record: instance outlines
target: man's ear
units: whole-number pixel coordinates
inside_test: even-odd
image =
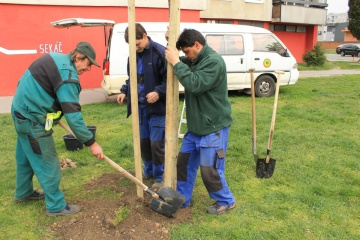
[[[80,58],[80,54],[78,53],[76,53],[74,60],[74,62],[78,62]]]
[[[203,46],[197,41],[196,42],[195,40],[194,45],[197,50],[201,50]]]

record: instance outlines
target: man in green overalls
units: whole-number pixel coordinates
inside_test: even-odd
[[[91,69],[92,65],[100,66],[95,60],[96,55],[92,46],[87,42],[80,42],[73,51],[68,54],[57,53],[53,52],[44,55],[34,61],[19,80],[17,89],[13,99],[11,112],[17,134],[16,155],[16,179],[15,202],[22,202],[28,200],[40,200],[45,198],[46,206],[46,215],[52,216],[66,215],[79,212],[80,206],[67,204],[59,187],[61,176],[61,169],[52,134],[52,126],[58,122],[64,115],[71,129],[79,141],[90,148],[93,155],[100,159],[104,158],[103,150],[95,140],[93,135],[84,122],[79,101],[79,96],[81,88],[78,76]],[[33,190],[33,178],[35,174],[43,190]]]

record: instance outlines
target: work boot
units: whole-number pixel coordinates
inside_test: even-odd
[[[44,199],[44,191],[42,190],[34,190],[32,194],[29,196],[25,198],[20,198],[22,199],[16,198],[14,199],[16,203],[17,202],[22,202],[32,200],[40,200]]]
[[[232,205],[228,206],[224,206],[220,205],[216,202],[214,204],[210,206],[207,210],[208,213],[211,214],[219,215],[223,213],[228,210],[230,210],[234,208],[235,208],[236,204],[235,203]]]
[[[152,186],[152,190],[156,191],[160,189],[160,188],[164,186],[164,183],[162,182],[156,181]]]
[[[49,216],[60,216],[72,214],[79,212],[81,209],[81,207],[77,205],[69,205],[67,204],[65,208],[61,211],[57,212],[46,212],[46,215]]]

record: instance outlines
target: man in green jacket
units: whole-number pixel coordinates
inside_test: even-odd
[[[174,66],[174,72],[185,90],[185,97],[187,124],[188,129],[184,137],[178,158],[177,165],[177,191],[185,196],[185,202],[182,207],[189,206],[191,199],[198,168],[200,168],[202,179],[210,197],[217,201],[206,210],[211,214],[221,214],[235,207],[235,199],[228,186],[224,175],[225,165],[225,154],[227,150],[229,127],[232,123],[231,108],[228,98],[227,77],[226,66],[221,56],[208,46],[205,39],[201,33],[193,29],[185,29],[180,35],[176,44],[176,49],[184,51],[185,57],[179,57],[179,51],[168,46],[165,52],[166,60]]]
[[[71,129],[79,140],[90,149],[93,155],[100,159],[104,158],[102,148],[95,140],[93,135],[84,123],[79,102],[79,96],[81,89],[78,75],[91,70],[92,65],[99,66],[95,59],[96,55],[92,46],[87,42],[80,42],[73,51],[68,54],[63,54],[54,52],[43,55],[33,62],[25,72],[19,81],[12,103],[11,111],[17,135],[16,152],[16,180],[15,201],[20,202],[31,200],[40,200],[45,198],[46,206],[46,215],[51,216],[58,216],[72,214],[80,211],[80,206],[66,204],[63,193],[59,188],[61,173],[60,164],[55,147],[55,143],[52,136],[52,126],[59,121],[61,117],[65,117]],[[33,190],[33,178],[35,174],[43,190]]]

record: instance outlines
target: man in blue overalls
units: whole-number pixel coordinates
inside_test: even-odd
[[[185,202],[182,207],[187,207],[190,203],[198,169],[200,166],[201,176],[210,197],[215,200],[214,204],[207,208],[207,212],[211,214],[221,214],[235,207],[235,199],[228,186],[224,175],[225,165],[225,154],[227,150],[228,142],[229,127],[232,123],[231,108],[228,98],[227,77],[226,66],[222,57],[207,45],[205,39],[201,33],[193,29],[185,29],[180,35],[175,47],[186,55],[179,58],[179,52],[167,45],[165,54],[168,62],[174,66],[174,72],[180,82],[184,86],[185,92],[186,114],[188,131],[185,134],[177,161],[177,191],[185,196]]]
[[[162,186],[163,176],[164,171],[165,133],[166,93],[166,66],[164,54],[165,54],[165,47],[155,42],[148,36],[146,31],[141,24],[136,23],[136,40],[137,78],[138,94],[139,120],[140,132],[141,155],[144,165],[144,169],[143,178],[153,178],[157,181],[152,187],[156,189]],[[125,97],[127,97],[127,117],[131,116],[131,107],[130,84],[131,79],[128,79],[121,89],[117,98],[118,104],[123,105]],[[125,42],[129,42],[128,27],[125,32]],[[128,64],[128,74],[130,77],[129,70],[129,61]]]

